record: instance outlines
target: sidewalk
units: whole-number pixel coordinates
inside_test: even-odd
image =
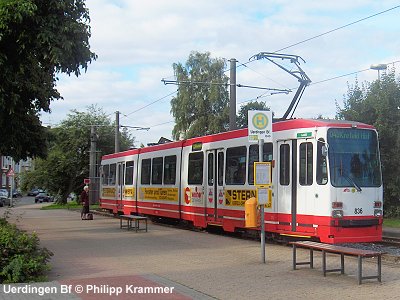
[[[120,229],[118,219],[95,215],[93,221],[82,221],[78,212],[65,210],[41,211],[37,205],[15,208],[13,219],[22,213],[22,219],[17,225],[26,230],[37,232],[43,246],[55,252],[51,262],[53,268],[49,275],[50,282],[46,286],[56,286],[58,294],[45,294],[45,299],[294,299],[368,299],[376,297],[388,299],[396,299],[400,293],[400,266],[389,262],[383,263],[382,274],[382,283],[369,279],[359,286],[356,280],[357,259],[345,257],[345,275],[330,273],[324,278],[321,271],[321,260],[319,254],[315,254],[315,269],[302,268],[292,271],[292,249],[286,246],[270,244],[266,245],[266,265],[260,262],[260,243],[201,232],[196,232],[157,225],[149,223],[149,231],[138,233]],[[16,294],[4,293],[4,286],[0,286],[0,299],[44,299],[37,295]],[[376,272],[376,264],[366,260],[363,267],[364,274]],[[163,293],[144,293],[144,287],[164,287]],[[341,264],[337,256],[328,256],[328,265]],[[76,291],[72,294],[60,294],[61,287]],[[299,259],[307,259],[308,252],[304,250],[298,253]],[[115,295],[118,288],[122,288],[121,294]],[[81,287],[83,292],[77,291]]]

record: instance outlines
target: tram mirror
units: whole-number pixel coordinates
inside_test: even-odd
[[[324,144],[321,148],[321,152],[322,156],[325,156],[325,158],[328,154],[328,147],[325,145]]]

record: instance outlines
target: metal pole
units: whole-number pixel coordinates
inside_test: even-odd
[[[261,255],[262,263],[264,263],[266,262],[265,255],[265,236],[264,211],[264,205],[262,205],[260,206],[261,222]],[[262,162],[263,160],[263,149],[264,141],[265,140],[261,139],[259,141],[259,162]]]
[[[115,136],[115,153],[120,152],[120,134],[119,130],[120,126],[119,121],[119,116],[120,112],[118,111],[116,111],[116,119]]]
[[[10,180],[11,178],[10,189],[10,204],[9,204],[12,208],[13,206],[13,197],[14,181],[14,173],[11,177]],[[15,171],[14,170],[15,167],[13,158],[11,158],[11,169],[13,170],[13,174]]]
[[[89,187],[89,204],[93,204],[97,201],[96,196],[97,192],[96,179],[96,156],[97,140],[96,127],[95,125],[91,125],[91,133],[90,137],[91,143],[90,151],[89,180],[90,180]]]
[[[236,60],[235,58],[231,58],[230,63],[230,103],[229,108],[230,106],[229,117],[229,130],[234,130],[237,128],[236,123]]]

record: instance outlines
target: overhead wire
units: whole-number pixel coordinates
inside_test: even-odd
[[[396,9],[400,7],[400,4],[391,8],[385,10],[363,18],[357,20],[336,28],[306,39],[289,45],[273,52],[274,53],[279,52],[304,43],[342,29],[348,27],[366,20],[380,15]],[[319,81],[309,85],[313,85],[340,78],[348,76],[369,70],[368,68],[363,70],[357,71]],[[175,91],[171,93],[148,104],[132,112],[127,114],[123,114],[124,117],[128,117],[130,115],[139,111],[164,99],[167,97],[172,95],[178,91]],[[252,60],[245,63],[241,63],[235,67],[238,68],[242,66],[246,67],[262,76],[262,74],[246,66],[255,60]],[[254,100],[264,97],[271,96],[265,93],[257,96]],[[172,121],[164,123],[162,123],[154,126],[164,125],[163,124],[174,122]],[[249,100],[238,103],[239,104],[252,101],[253,100]],[[256,87],[241,85],[244,87],[249,87],[256,88]],[[230,71],[230,68],[224,71],[225,72]]]
[[[337,79],[360,73],[371,70],[371,68],[367,68],[365,69],[364,69],[348,73],[342,75],[336,76],[318,81],[310,83],[309,86],[314,85]],[[249,100],[246,100],[238,103],[238,104],[242,104],[247,102],[254,101],[258,100],[258,99],[270,96],[272,95],[268,94],[270,95],[265,95],[268,93],[264,93],[262,94]],[[398,61],[394,61],[387,63],[384,64],[388,65],[393,65],[397,63],[400,63],[400,60],[396,60]],[[295,89],[293,88],[289,89],[291,90]]]
[[[339,27],[306,39],[292,44],[277,50],[271,53],[276,53],[290,48],[295,46],[309,41],[320,37],[331,33],[350,26],[366,20],[391,11],[400,7],[400,5],[398,5],[383,11],[374,14],[357,20]],[[256,61],[254,60],[250,60],[249,62],[243,63],[235,67],[237,68],[241,66],[246,66],[250,63]],[[227,70],[223,72],[231,71],[230,70],[230,69]]]
[[[126,114],[121,114],[126,117],[127,117],[132,114],[137,112],[145,108],[162,100],[178,92],[177,91],[177,90],[173,92],[168,94],[168,95],[162,97],[142,107],[130,113]]]

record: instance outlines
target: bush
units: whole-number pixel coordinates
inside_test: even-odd
[[[18,229],[15,225],[10,224],[4,219],[0,218],[0,283],[18,283],[25,282],[42,281],[46,280],[45,274],[50,268],[48,262],[53,254],[52,252],[45,248],[40,247],[39,239],[35,233],[31,234],[32,235]]]
[[[384,217],[387,218],[400,218],[400,206],[389,206],[384,208]]]

